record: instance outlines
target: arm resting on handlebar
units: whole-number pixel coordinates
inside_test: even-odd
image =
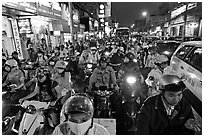
[[[39,92],[39,88],[37,82],[34,90],[34,91],[28,95],[22,98],[21,99],[21,100],[25,100],[33,97]]]

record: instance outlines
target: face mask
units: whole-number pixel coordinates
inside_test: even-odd
[[[64,72],[64,69],[58,69],[58,73],[60,73],[60,74]]]
[[[5,66],[5,70],[8,72],[12,69],[8,66]]]
[[[69,125],[72,132],[77,135],[84,135],[87,131],[91,125],[92,121],[92,119],[89,120],[85,122],[81,123],[80,124],[69,121],[67,122]]]
[[[128,63],[129,61],[128,57],[127,59],[126,57],[124,60],[125,63]]]
[[[50,61],[50,65],[52,65],[52,66],[56,64],[54,63],[56,62]]]

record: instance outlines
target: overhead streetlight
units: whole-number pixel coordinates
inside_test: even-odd
[[[146,11],[141,14],[146,17],[147,16],[147,12]]]

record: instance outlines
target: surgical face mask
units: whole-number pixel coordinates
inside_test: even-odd
[[[50,61],[49,64],[53,66],[55,65],[55,62],[54,61]]]
[[[5,70],[8,72],[12,69],[8,66],[5,66]]]
[[[130,60],[126,57],[124,60],[125,63],[128,63],[129,61]]]
[[[91,119],[87,121],[79,124],[80,123],[75,123],[68,120],[67,123],[68,123],[71,130],[74,134],[79,135],[84,135],[90,127],[92,122],[92,119]]]
[[[64,72],[64,69],[58,68],[58,73],[60,73],[60,74]]]

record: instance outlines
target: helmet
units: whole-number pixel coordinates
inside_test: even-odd
[[[133,60],[135,57],[135,56],[132,52],[128,52],[126,55],[126,56],[129,60]]]
[[[158,64],[161,64],[168,61],[168,57],[164,55],[158,55],[156,58],[156,62],[154,63]]]
[[[5,65],[9,65],[11,67],[17,67],[18,65],[17,61],[13,59],[10,59],[6,61]]]
[[[56,68],[64,68],[64,70],[67,66],[67,63],[61,60],[59,61],[57,61],[55,65]]]
[[[107,62],[108,59],[106,57],[102,56],[99,61],[99,62],[103,62],[101,61],[106,62]]]
[[[169,91],[176,92],[183,91],[186,87],[182,80],[182,79],[175,75],[163,75],[159,81],[159,90],[164,91]]]
[[[81,95],[75,95],[71,97],[70,97],[65,103],[62,108],[63,108],[62,111],[63,114],[67,115],[77,113],[84,113],[91,117],[92,118],[94,113],[94,109],[93,105],[91,101],[88,97]]]

